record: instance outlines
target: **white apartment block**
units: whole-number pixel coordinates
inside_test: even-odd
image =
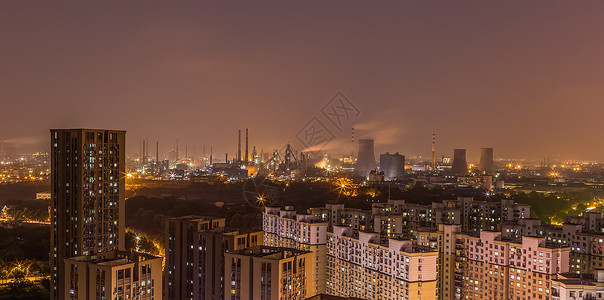
[[[308,214],[298,214],[290,207],[286,207],[283,211],[279,208],[273,208],[267,207],[263,214],[264,245],[274,247],[284,247],[313,252],[313,261],[310,267],[311,276],[314,280],[308,283],[307,295],[310,296],[317,294],[325,293],[326,289],[326,239],[328,223],[321,218]]]
[[[573,273],[565,274],[559,274],[557,279],[553,280],[552,285],[552,300],[599,300],[604,299],[604,270],[600,269],[591,274],[577,274]]]
[[[327,250],[327,293],[331,295],[367,299],[436,299],[437,268],[438,252],[431,248],[415,245],[411,241],[386,238],[381,237],[379,233],[356,231],[349,227],[335,226],[333,232],[328,233]]]
[[[543,237],[533,237],[525,236],[520,239],[512,239],[503,237],[501,232],[482,231],[478,233],[472,232],[462,232],[459,225],[441,225],[438,231],[419,232],[416,238],[419,244],[432,247],[436,245],[439,251],[439,280],[438,287],[439,299],[483,299],[487,298],[524,300],[531,299],[551,299],[551,293],[552,281],[558,273],[568,272],[569,268],[570,247],[556,244],[549,242]]]

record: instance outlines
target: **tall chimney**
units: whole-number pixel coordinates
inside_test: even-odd
[[[247,163],[249,161],[248,150],[248,128],[246,128],[245,137],[245,152],[244,161]]]
[[[436,131],[434,128],[432,131],[432,168],[435,169],[436,169],[436,156],[435,139]]]
[[[238,144],[237,157],[237,161],[240,162],[241,160],[241,130],[239,130],[238,133]]]
[[[139,158],[142,162],[143,156],[143,147],[142,145],[143,141],[142,136],[139,140]]]
[[[146,151],[145,142],[146,142],[144,138],[142,141],[142,152],[141,165],[143,165],[144,166],[146,158],[145,149]]]

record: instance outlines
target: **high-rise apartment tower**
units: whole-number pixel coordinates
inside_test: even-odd
[[[66,299],[67,293],[64,283],[60,282],[66,272],[63,259],[85,255],[84,256],[125,249],[124,236],[124,224],[125,212],[124,208],[125,162],[125,131],[85,129],[51,129],[51,237],[50,244],[51,299]]]

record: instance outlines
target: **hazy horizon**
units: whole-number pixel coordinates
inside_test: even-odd
[[[127,130],[128,153],[138,153],[140,138],[149,138],[151,153],[155,154],[155,141],[160,140],[160,153],[167,153],[179,139],[182,154],[187,144],[189,153],[213,146],[215,158],[237,150],[237,130],[250,129],[250,145],[268,152],[296,139],[296,134],[314,117],[323,122],[336,138],[326,149],[345,148],[341,152],[357,151],[350,141],[350,128],[355,126],[355,138],[376,138],[376,156],[387,151],[429,157],[433,129],[437,129],[437,155],[451,156],[454,148],[467,148],[469,160],[477,160],[481,147],[494,147],[496,157],[540,159],[557,155],[562,159],[604,161],[604,140],[598,137],[603,128],[604,97],[604,2],[491,2],[385,2],[375,6],[361,1],[292,3],[288,2],[170,3],[68,2],[52,3],[6,2],[0,4],[2,44],[0,48],[0,92],[3,113],[0,119],[0,140],[42,150],[48,148],[50,128],[102,128]],[[340,91],[358,110],[358,115],[347,119],[341,127],[329,123],[320,110]]]

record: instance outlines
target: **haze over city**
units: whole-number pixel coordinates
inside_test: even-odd
[[[140,137],[160,142],[160,152],[165,155],[177,140],[200,153],[203,146],[214,148],[215,153],[235,153],[238,129],[250,128],[250,144],[268,152],[283,146],[340,90],[361,112],[336,136],[342,141],[350,140],[350,127],[357,127],[356,137],[375,138],[377,153],[398,151],[430,157],[431,129],[437,129],[437,155],[452,156],[452,148],[468,148],[468,159],[477,160],[480,147],[494,147],[496,157],[541,158],[557,155],[562,159],[604,161],[604,140],[596,136],[604,127],[602,120],[604,85],[604,34],[603,1],[570,2],[566,1],[531,2],[521,1],[483,2],[383,2],[378,5],[357,1],[338,2],[308,1],[301,3],[281,2],[175,3],[151,2],[76,2],[44,3],[13,1],[0,3],[0,35],[4,38],[0,47],[0,86],[3,113],[0,119],[0,139],[28,150],[48,150],[48,128],[110,128],[127,130],[128,152],[138,152]]]
[[[3,1],[0,9],[0,300],[374,300],[587,300],[604,299],[604,124],[604,1],[355,1],[109,1]]]

